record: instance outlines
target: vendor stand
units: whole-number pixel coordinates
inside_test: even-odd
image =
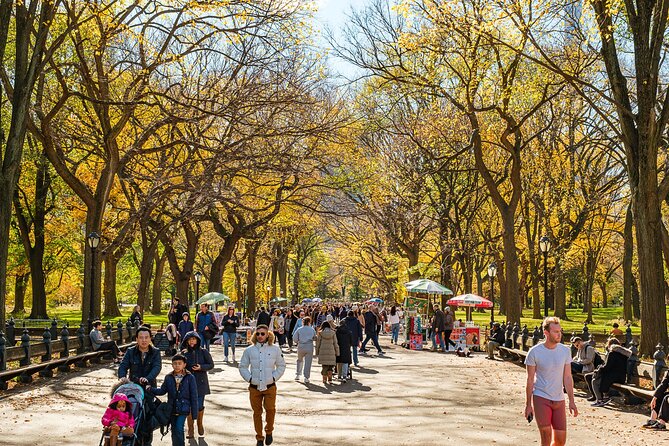
[[[446,287],[438,283],[428,279],[420,279],[405,283],[408,294],[404,304],[406,312],[405,337],[405,346],[416,351],[422,349],[423,344],[429,337],[429,317],[432,312],[433,303],[438,303],[441,308],[443,296],[453,295],[452,291]]]
[[[467,348],[479,351],[481,348],[481,337],[480,326],[476,325],[470,320],[471,314],[470,308],[490,308],[493,312],[493,302],[474,294],[464,294],[451,298],[446,303],[451,306],[464,307],[468,309],[466,318],[467,320],[464,327],[454,327],[450,337],[451,340],[456,343],[456,348],[460,348],[463,350]]]

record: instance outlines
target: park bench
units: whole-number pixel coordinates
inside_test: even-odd
[[[34,342],[29,335],[28,330],[24,328],[20,344],[14,347],[7,347],[8,341],[0,330],[0,390],[7,390],[7,381],[16,378],[21,382],[27,383],[32,381],[32,376],[37,373],[44,377],[52,377],[54,368],[63,371],[68,371],[73,363],[79,368],[87,367],[89,362],[99,362],[104,357],[111,358],[112,352],[105,350],[92,351],[90,339],[82,324],[77,331],[76,337],[70,338],[70,331],[65,325],[61,331],[59,340],[55,335],[52,339],[52,332],[56,331],[56,327],[52,324],[51,328],[47,327],[43,333],[43,342]],[[115,330],[109,321],[106,327],[107,335],[112,339],[120,342],[119,348],[122,352],[135,343],[131,341],[138,328],[129,323],[124,325],[119,321]],[[8,369],[7,364],[13,362],[18,362],[20,367]],[[60,353],[59,358],[52,357],[53,353]],[[40,358],[40,362],[33,362],[34,357]],[[76,350],[75,356],[70,354],[71,350]]]

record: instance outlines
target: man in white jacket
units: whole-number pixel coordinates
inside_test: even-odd
[[[279,347],[274,344],[274,335],[266,325],[258,325],[251,339],[252,345],[245,350],[239,364],[239,371],[244,380],[249,383],[250,401],[253,412],[254,425],[256,433],[257,446],[271,445],[273,441],[273,433],[275,414],[275,407],[277,390],[276,383],[282,376],[285,371],[285,360]],[[263,436],[262,415],[264,406],[266,413],[266,423]]]

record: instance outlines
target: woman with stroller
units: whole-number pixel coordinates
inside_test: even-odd
[[[208,371],[214,367],[214,363],[210,353],[201,346],[200,339],[196,332],[192,331],[185,335],[181,347],[181,353],[186,359],[186,368],[195,378],[197,387],[198,403],[198,411],[197,418],[198,434],[202,437],[204,434],[203,416],[205,395],[211,394],[208,379]],[[187,438],[194,438],[194,421],[193,416],[189,414],[187,420]]]

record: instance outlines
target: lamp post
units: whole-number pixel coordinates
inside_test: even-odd
[[[491,301],[493,305],[491,309],[490,322],[490,326],[492,327],[494,323],[494,279],[497,273],[497,269],[496,262],[493,261],[488,268],[488,273],[490,280],[490,293]]]
[[[544,317],[548,317],[548,301],[547,280],[548,276],[547,261],[548,252],[550,251],[551,247],[551,242],[548,236],[542,236],[539,242],[540,249],[543,254],[544,262]]]
[[[267,298],[267,305],[269,308],[270,300],[270,294],[271,288],[268,284],[268,286],[266,286]]]
[[[90,287],[90,297],[88,317],[88,332],[92,331],[92,323],[95,318],[94,309],[95,285],[95,265],[96,267],[95,256],[96,250],[99,245],[100,240],[100,236],[95,232],[93,232],[88,235],[87,239],[88,245],[91,250],[91,264]]]
[[[195,301],[199,300],[199,287],[202,276],[202,275],[199,271],[194,274],[195,284]],[[189,305],[190,307],[190,302]]]
[[[244,304],[244,316],[246,317],[248,301],[247,294],[247,284],[248,283],[244,282],[242,288],[243,288]]]

